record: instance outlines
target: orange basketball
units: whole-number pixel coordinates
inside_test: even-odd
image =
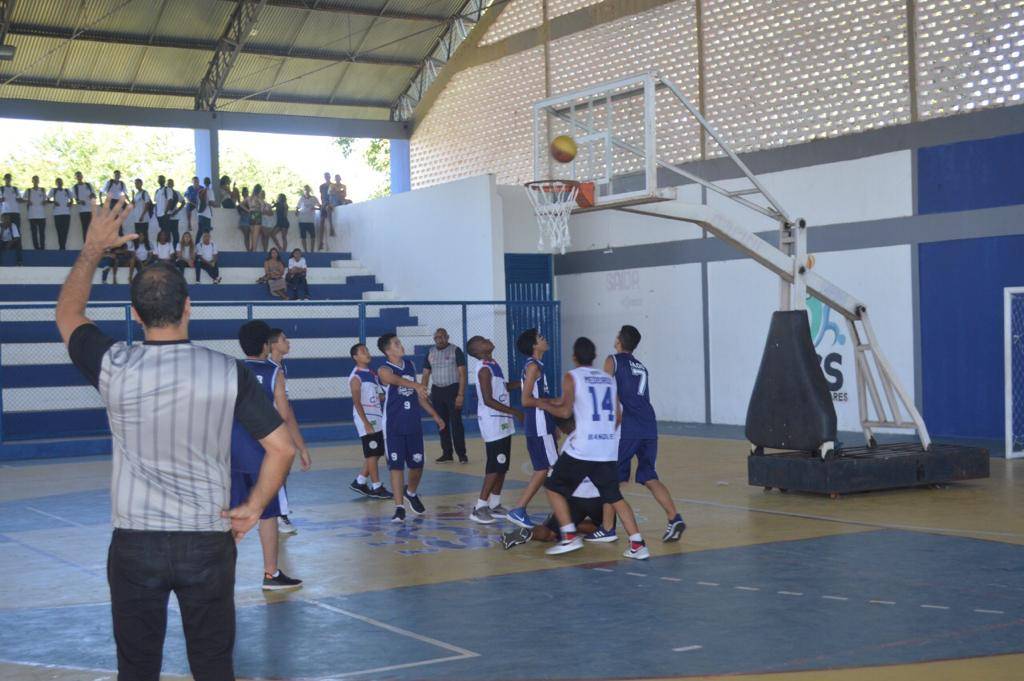
[[[560,163],[569,163],[574,159],[577,153],[577,145],[575,141],[571,136],[565,135],[561,135],[554,138],[550,144],[550,152],[552,157]]]

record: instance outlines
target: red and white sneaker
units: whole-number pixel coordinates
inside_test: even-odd
[[[630,547],[623,553],[623,557],[640,560],[645,560],[649,558],[650,554],[645,541],[642,540],[638,542],[630,541]]]
[[[581,549],[584,545],[583,539],[578,535],[568,535],[544,552],[548,555],[557,555],[574,551]]]

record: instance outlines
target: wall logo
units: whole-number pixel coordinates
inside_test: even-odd
[[[842,364],[843,360],[840,348],[846,345],[846,337],[842,332],[839,320],[833,318],[833,312],[827,305],[808,295],[806,302],[812,341],[815,347],[816,353],[834,402],[847,402],[849,398],[847,392],[843,390],[845,381]]]

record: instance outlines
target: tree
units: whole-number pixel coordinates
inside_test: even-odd
[[[304,182],[301,176],[290,168],[281,164],[271,164],[256,158],[247,152],[226,144],[220,151],[220,171],[222,175],[228,175],[239,188],[245,186],[251,189],[256,184],[261,184],[266,192],[268,200],[274,201],[279,193],[285,193],[293,204],[293,198],[301,193]]]
[[[340,137],[335,140],[335,144],[340,147],[343,157],[349,158],[352,152],[352,150],[354,139],[350,137]]]
[[[390,140],[378,138],[372,139],[364,154],[364,158],[368,166],[375,171],[381,173],[386,173],[387,179],[371,194],[370,198],[378,198],[390,195],[391,191],[390,180]]]

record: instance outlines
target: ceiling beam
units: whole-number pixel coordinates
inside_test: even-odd
[[[379,18],[398,19],[411,21],[444,22],[450,18],[446,15],[428,14],[398,10],[382,10],[371,8],[344,7],[333,5],[323,5],[313,8],[314,0],[268,0],[266,4],[278,7],[303,10],[315,9],[315,11],[364,16]]]
[[[196,88],[189,86],[178,86],[135,84],[122,82],[74,80],[20,76],[15,83],[20,86],[133,94],[181,97],[192,99],[196,96]],[[262,93],[228,90],[222,90],[219,95],[228,99],[248,99],[260,94],[260,101],[283,103],[343,106],[390,109],[391,102],[386,100],[339,99],[332,100],[329,96],[315,96],[284,94],[271,91],[269,99],[263,99]],[[0,82],[14,74],[0,73]]]
[[[14,9],[15,0],[0,0],[0,45],[3,45],[10,27]]]
[[[200,83],[195,98],[194,109],[215,111],[217,101],[229,75],[243,47],[251,35],[261,12],[267,0],[237,0],[236,6],[229,17],[228,22],[214,52],[207,71]]]
[[[324,61],[356,63],[414,68],[419,67],[419,61],[415,59],[382,56],[375,54],[356,54],[345,51],[332,51],[314,48],[295,47],[291,49],[276,45],[247,42],[242,51],[248,54],[275,57],[288,57]],[[87,30],[80,33],[75,40],[116,44],[163,47],[204,51],[214,51],[218,45],[216,41],[191,39],[179,37],[94,30]],[[67,40],[72,38],[75,31],[69,28],[19,22],[10,24],[10,34]]]
[[[24,120],[38,120],[172,128],[209,129],[337,137],[355,137],[397,139],[408,139],[408,125],[388,120],[360,119],[280,114],[263,114],[222,111],[215,112],[175,109],[73,103],[50,101],[0,98],[0,109],[5,117]]]

